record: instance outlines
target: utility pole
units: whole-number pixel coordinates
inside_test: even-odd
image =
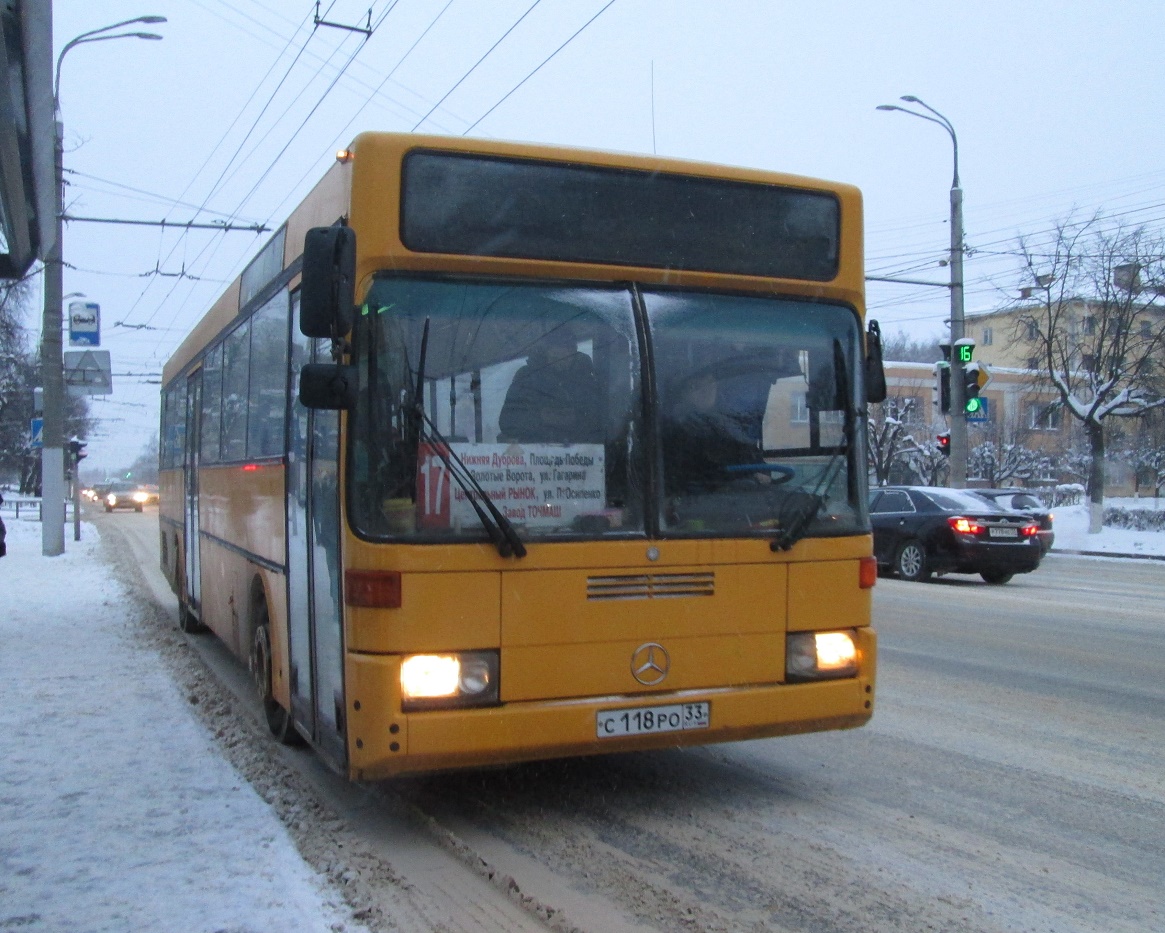
[[[958,144],[954,127],[946,117],[914,95],[901,96],[902,101],[920,106],[929,112],[931,116],[897,105],[879,105],[876,109],[902,112],[942,126],[949,134],[953,144],[954,168],[950,196],[950,342],[952,346],[964,336],[964,295],[963,256],[964,250],[962,198],[958,167]],[[950,374],[950,485],[955,488],[965,488],[968,451],[964,365],[957,354],[952,354]]]
[[[61,65],[67,53],[79,44],[125,38],[161,40],[162,36],[152,33],[137,32],[106,34],[113,30],[137,23],[165,23],[166,17],[151,15],[134,18],[84,33],[67,42],[57,57],[53,88],[54,128],[55,237],[51,248],[46,255],[40,362],[43,391],[43,445],[41,459],[42,552],[44,556],[60,556],[64,551],[66,504],[64,445],[64,411],[65,395],[62,334],[64,173],[63,168],[63,128],[60,105],[60,79]]]
[[[62,320],[62,296],[63,130],[61,121],[54,119],[54,178],[55,184],[54,215],[55,230],[53,244],[45,259],[44,284],[44,301],[40,355],[43,396],[43,445],[41,455],[41,490],[42,552],[44,556],[58,556],[64,552],[65,494],[64,461],[64,391]]]

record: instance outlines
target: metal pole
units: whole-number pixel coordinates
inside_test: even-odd
[[[959,178],[957,137],[952,123],[942,114],[914,95],[904,95],[900,100],[923,107],[930,115],[896,105],[879,105],[876,109],[902,112],[942,126],[948,133],[952,141],[954,170],[950,194],[950,318],[950,340],[952,347],[950,366],[950,485],[955,488],[965,488],[968,451],[967,427],[965,407],[965,370],[956,347],[957,341],[964,337],[964,301],[962,191]]]
[[[70,458],[72,459],[72,481],[74,538],[75,543],[81,540],[81,520],[80,516],[81,504],[79,473],[79,461],[75,456]]]
[[[955,343],[964,336],[963,230],[962,211],[962,191],[958,184],[956,147],[955,182],[950,191],[951,211],[951,242],[950,257],[951,279],[951,337],[952,349],[950,394],[951,398],[950,425],[950,485],[954,488],[965,488],[967,463],[969,453],[965,404],[965,370]]]
[[[58,556],[64,553],[64,526],[66,519],[66,495],[64,445],[64,384],[62,334],[64,180],[63,175],[63,125],[60,119],[60,83],[61,65],[66,54],[78,44],[124,38],[160,40],[161,35],[139,32],[102,35],[112,30],[136,23],[166,23],[165,16],[148,15],[120,22],[84,33],[67,42],[57,57],[54,77],[53,98],[55,125],[54,153],[55,213],[55,239],[45,258],[44,291],[40,363],[43,388],[43,435],[41,484],[42,552],[44,556]]]
[[[66,492],[64,473],[64,389],[62,335],[62,247],[63,225],[61,218],[63,211],[63,128],[59,119],[55,124],[54,154],[56,195],[54,200],[55,214],[55,236],[53,244],[45,259],[44,290],[40,362],[43,391],[43,443],[41,459],[41,485],[42,555],[59,557],[64,551],[65,496]]]

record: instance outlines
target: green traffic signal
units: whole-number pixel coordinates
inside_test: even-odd
[[[956,348],[958,355],[958,361],[965,364],[973,361],[974,345],[963,345],[958,345]]]
[[[965,407],[965,414],[977,414],[983,409],[983,400],[977,397],[971,397],[966,400]]]

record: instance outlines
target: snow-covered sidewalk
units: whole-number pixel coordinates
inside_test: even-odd
[[[1089,506],[1084,504],[1053,508],[1055,538],[1052,553],[1065,552],[1165,557],[1165,532],[1121,529],[1107,527],[1095,535],[1088,534]],[[1165,507],[1165,500],[1149,498],[1116,498],[1105,500],[1105,506],[1117,506],[1129,509],[1159,510]]]
[[[86,525],[81,543],[68,540],[65,556],[42,558],[40,525],[6,513],[8,556],[0,560],[0,928],[39,931],[280,931],[357,931],[340,897],[304,862],[275,813],[221,756],[157,655],[134,638],[135,621],[124,590],[101,559],[96,529]]]

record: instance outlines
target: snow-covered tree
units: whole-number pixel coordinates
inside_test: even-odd
[[[871,406],[868,421],[868,451],[869,467],[878,486],[889,484],[892,469],[916,443],[908,423],[916,406],[915,399],[889,396],[881,404]]]
[[[0,478],[9,479],[22,473],[29,446],[29,420],[32,415],[32,400],[31,389],[35,381],[36,361],[28,345],[27,336],[23,323],[30,295],[27,280],[0,283]]]
[[[1127,228],[1096,216],[1084,223],[1061,221],[1044,242],[1021,238],[1019,244],[1029,300],[1018,307],[1016,339],[1027,340],[1039,358],[1042,380],[1057,392],[1062,409],[1081,423],[1088,445],[1089,461],[1087,484],[1090,501],[1090,533],[1098,533],[1102,526],[1105,471],[1105,419],[1136,417],[1165,404],[1160,385],[1160,364],[1165,355],[1165,316],[1162,312],[1162,298],[1165,294],[1165,240],[1143,228]]]
[[[976,426],[971,433],[971,446],[968,462],[968,474],[985,480],[990,488],[1014,484],[1015,481],[1050,475],[1052,459],[1042,451],[1028,447],[1034,433],[1017,412],[1009,417],[994,419],[982,426]]]
[[[1119,457],[1133,469],[1138,491],[1141,487],[1143,480],[1147,478],[1154,497],[1159,497],[1165,485],[1165,418],[1161,417],[1162,412],[1154,412],[1136,424],[1136,429],[1126,439]]]

